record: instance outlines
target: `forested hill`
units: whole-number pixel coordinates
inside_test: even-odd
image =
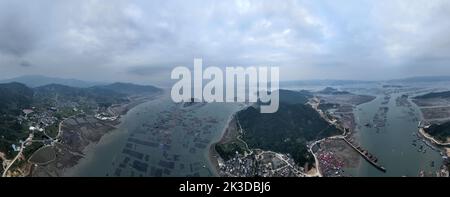
[[[4,115],[10,113],[14,113],[12,114],[16,115],[20,113],[20,109],[26,108],[30,106],[32,102],[33,96],[33,90],[30,88],[22,84],[13,82],[13,83],[0,84],[0,113]]]
[[[237,117],[244,131],[242,138],[251,148],[256,148],[290,154],[298,164],[302,165],[307,162],[312,163],[313,159],[312,155],[307,151],[306,143],[329,136],[339,134],[338,129],[331,125],[320,116],[311,106],[306,104],[307,100],[310,96],[307,92],[301,92],[282,90],[280,92],[280,104],[279,109],[276,113],[268,114],[261,113],[257,107],[250,107],[237,113]]]

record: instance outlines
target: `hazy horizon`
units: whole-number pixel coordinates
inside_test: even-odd
[[[67,81],[75,80],[71,82],[74,85],[67,85],[69,86],[86,87],[98,85],[102,85],[114,83],[132,83],[140,85],[149,85],[158,86],[164,88],[170,88],[177,80],[166,81],[152,82],[147,81],[139,82],[135,82],[131,80],[116,80],[112,79],[108,80],[99,80],[95,81],[91,80],[85,80],[77,78],[67,78],[54,76],[38,75],[21,75],[13,77],[5,78],[0,78],[0,83],[6,83],[15,82],[22,83],[20,80],[23,80],[28,77],[32,77],[34,82],[36,78],[47,78],[50,80],[69,80]],[[435,79],[438,81],[443,79],[438,78],[446,78],[442,81],[450,81],[450,75],[435,75],[433,76],[416,76],[401,78],[395,78],[383,80],[364,80],[342,79],[316,79],[284,80],[280,80],[281,87],[286,87],[292,85],[298,85],[302,83],[309,84],[317,84],[324,83],[321,85],[328,85],[333,86],[333,82],[341,82],[350,81],[369,83],[376,83],[393,81],[400,80],[400,84],[402,80],[415,79],[419,79],[421,80],[430,78],[434,80]],[[39,83],[50,84],[60,84],[57,82],[50,82],[48,83],[44,81]],[[76,83],[80,83],[83,85],[76,85]],[[206,79],[203,83],[207,83]],[[21,79],[18,81],[13,81],[19,79]],[[39,86],[32,86],[37,88]]]
[[[305,80],[355,80],[374,81],[423,76],[445,76],[450,74],[450,2],[445,0],[427,1],[423,0],[411,1],[319,1],[249,1],[245,0],[227,1],[150,1],[138,0],[128,1],[120,0],[98,1],[93,0],[75,1],[62,1],[46,0],[35,2],[20,0],[0,0],[0,80],[25,75],[43,75],[51,77],[80,79],[85,81],[106,82],[119,81],[149,84],[164,84],[170,82],[170,70],[176,66],[192,66],[194,58],[203,58],[205,66],[280,66],[280,81]]]

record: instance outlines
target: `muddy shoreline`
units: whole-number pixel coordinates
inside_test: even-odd
[[[152,96],[139,98],[128,103],[116,105],[110,108],[120,115],[118,119],[113,121],[106,121],[96,120],[92,122],[86,121],[87,123],[82,124],[78,122],[71,126],[68,121],[76,121],[77,118],[64,120],[63,127],[65,128],[61,133],[60,139],[58,143],[55,143],[54,147],[56,154],[55,160],[45,165],[33,165],[29,164],[30,171],[27,176],[38,176],[51,177],[66,176],[75,169],[80,162],[84,159],[95,149],[98,144],[105,136],[113,134],[116,130],[123,123],[124,117],[130,110],[139,105],[152,100],[157,99],[159,95],[154,95]],[[94,129],[87,129],[86,124],[95,125]],[[83,120],[93,120],[91,116],[86,116]]]
[[[209,148],[208,158],[213,168],[213,172],[215,176],[220,176],[219,173],[220,169],[219,168],[219,160],[221,160],[221,158],[217,151],[216,151],[215,147],[217,144],[221,144],[225,143],[230,140],[233,136],[232,137],[233,132],[237,131],[235,126],[232,125],[236,125],[236,117],[235,115],[237,112],[231,115],[228,119],[227,123],[221,132],[222,134],[219,141],[212,143],[210,147]]]

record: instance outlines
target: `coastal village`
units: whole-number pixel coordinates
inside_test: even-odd
[[[314,159],[315,163],[299,167],[290,154],[275,152],[270,150],[250,149],[243,140],[239,139],[246,147],[246,151],[242,153],[237,152],[230,158],[225,160],[212,151],[210,158],[214,168],[210,168],[208,163],[200,162],[203,152],[210,147],[211,137],[219,120],[212,112],[204,112],[206,116],[201,116],[198,111],[208,109],[207,104],[194,102],[168,106],[160,110],[153,121],[143,124],[131,133],[118,157],[114,160],[107,176],[175,176],[179,175],[192,176],[259,177],[312,177],[319,176],[330,177],[351,176],[346,170],[357,167],[361,162],[367,162],[382,173],[390,169],[383,165],[385,161],[381,160],[358,142],[356,134],[360,128],[373,128],[377,134],[384,132],[384,127],[388,126],[387,115],[390,109],[386,106],[392,99],[393,90],[386,91],[381,98],[381,104],[370,122],[357,124],[355,117],[358,105],[372,101],[373,97],[357,95],[339,91],[334,88],[316,93],[307,103],[318,112],[323,119],[340,130],[342,134],[307,143],[307,147]],[[2,167],[2,176],[62,176],[65,169],[73,166],[84,157],[83,151],[85,147],[100,140],[103,135],[115,129],[121,121],[121,116],[134,106],[149,100],[149,98],[143,98],[120,104],[115,104],[108,107],[89,106],[70,102],[52,106],[39,106],[23,109],[17,119],[27,130],[26,137],[10,144],[10,149],[13,154],[10,158],[1,152]],[[410,145],[419,152],[424,154],[428,151],[439,152],[444,162],[436,172],[419,171],[416,176],[430,176],[449,177],[449,170],[445,164],[448,160],[447,144],[435,140],[424,132],[431,125],[425,121],[418,124],[418,131],[410,134],[414,137]],[[408,95],[402,94],[394,99],[394,104],[402,108],[412,123],[418,121]],[[233,117],[227,127],[242,135],[244,131]],[[148,112],[137,112],[137,118],[151,116]],[[428,163],[434,167],[435,162]],[[242,104],[241,109],[248,105]]]
[[[373,123],[366,123],[363,125],[357,125],[354,116],[354,110],[356,106],[373,100],[376,97],[370,97],[348,94],[350,93],[339,92],[335,89],[327,88],[334,93],[324,93],[324,90],[316,96],[309,100],[309,104],[326,120],[331,124],[335,125],[343,131],[342,135],[334,136],[309,143],[308,148],[315,158],[315,166],[311,167],[305,166],[298,166],[290,156],[289,154],[278,153],[256,149],[248,149],[243,154],[236,152],[235,156],[225,160],[222,158],[218,157],[219,176],[236,177],[249,177],[253,176],[272,177],[284,176],[297,177],[320,176],[332,177],[341,176],[352,176],[345,171],[347,169],[356,167],[361,162],[368,162],[375,168],[382,172],[389,170],[384,167],[379,159],[359,144],[355,138],[355,134],[362,127],[374,128],[376,133],[380,133],[386,127],[388,107],[382,106],[388,104],[391,99],[391,91],[397,92],[394,90],[388,90],[382,98],[381,106],[373,118]],[[426,153],[426,146],[432,151],[439,152],[444,162],[435,172],[426,172],[422,170],[418,171],[416,176],[426,176],[449,177],[449,172],[446,162],[449,162],[448,157],[445,147],[438,148],[439,144],[433,144],[423,137],[423,132],[413,132],[415,139],[412,144],[419,149],[418,151]],[[405,113],[410,117],[412,122],[418,122],[419,119],[414,115],[415,111],[412,107],[407,95],[401,95],[395,99],[396,105],[406,109]],[[243,132],[239,126],[235,128],[241,135]],[[429,166],[434,167],[434,162],[430,162]]]
[[[28,127],[28,138],[19,140],[15,143],[11,143],[11,148],[14,154],[16,154],[12,159],[2,158],[3,164],[2,176],[25,176],[30,175],[32,167],[37,167],[52,162],[56,158],[55,148],[47,148],[50,147],[54,147],[58,144],[64,143],[64,139],[62,135],[63,128],[71,124],[70,122],[77,117],[87,116],[87,114],[77,105],[68,110],[67,108],[53,107],[41,108],[33,107],[29,109],[22,109],[23,114],[19,115],[17,118],[21,126]],[[99,124],[104,121],[115,121],[119,116],[119,115],[110,110],[98,108],[95,112],[94,119],[89,120],[91,125]]]
[[[20,113],[15,118],[20,128],[16,133],[17,140],[6,140],[5,136],[0,136],[3,144],[10,144],[10,149],[0,153],[0,159],[2,163],[1,174],[4,177],[45,176],[61,176],[65,169],[74,166],[80,159],[84,157],[84,151],[85,147],[100,140],[103,135],[115,129],[120,122],[120,117],[130,109],[138,104],[152,99],[156,94],[150,93],[134,96],[128,96],[128,99],[119,99],[127,94],[111,93],[111,100],[117,100],[118,102],[107,105],[95,101],[95,93],[82,93],[82,91],[91,91],[88,90],[58,85],[49,85],[41,89],[60,88],[60,91],[67,91],[61,94],[67,97],[58,98],[58,94],[54,97],[50,94],[40,92],[36,90],[37,97],[29,108],[22,109]],[[117,83],[110,87],[126,86],[133,88],[143,86],[137,86],[130,84],[121,84]],[[77,95],[72,97],[66,95]]]

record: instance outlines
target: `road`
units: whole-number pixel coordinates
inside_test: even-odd
[[[2,175],[2,177],[6,177],[7,173],[9,170],[9,169],[22,154],[24,149],[25,149],[25,144],[30,141],[32,141],[33,136],[31,133],[28,138],[24,141],[21,144],[20,150],[19,151],[15,158],[12,160],[11,161],[8,165],[4,170],[4,171]]]
[[[248,154],[252,154],[253,151],[249,148],[248,144],[243,140],[241,138],[242,134],[243,136],[244,130],[242,128],[238,118],[236,116],[237,124],[239,127],[239,131],[237,131],[241,134],[236,137],[236,138],[244,144],[245,144],[246,148],[250,153]]]
[[[321,173],[320,168],[320,164],[318,159],[316,155],[313,151],[312,148],[313,147],[317,144],[323,142],[323,141],[333,139],[331,140],[338,139],[344,139],[346,138],[342,135],[336,135],[338,136],[333,136],[326,138],[318,140],[314,142],[310,145],[308,147],[309,152],[313,155],[315,160],[317,171],[317,175],[320,177],[324,176]]]
[[[435,105],[433,106],[419,106],[419,108],[423,109],[427,109],[442,108],[450,108],[450,106],[448,105]]]
[[[315,175],[309,175],[298,170],[297,170],[296,166],[294,166],[288,162],[284,157],[283,159],[283,155],[279,153],[271,151],[262,151],[261,153],[257,155],[258,158],[261,154],[268,153],[275,155],[279,160],[283,161],[286,165],[286,166],[282,167],[283,168],[287,166],[288,166],[296,173],[304,177],[308,177],[317,176]],[[280,168],[273,170],[276,171],[281,170],[281,168]]]
[[[7,173],[11,167],[15,162],[22,154],[24,149],[25,149],[25,144],[28,142],[38,142],[35,140],[33,140],[33,135],[31,132],[29,136],[23,143],[22,141],[21,145],[20,150],[14,159],[10,161],[6,168],[4,170],[2,177],[6,177]],[[58,133],[56,137],[54,138],[52,138],[45,133],[45,130],[44,133],[45,135],[54,142],[57,142],[57,138],[58,140],[62,132],[62,125],[64,121],[72,117],[73,117],[77,116],[75,115],[68,118],[66,118],[59,123],[58,129]]]
[[[309,101],[308,104],[311,105],[312,108],[318,112],[323,119],[327,121],[330,125],[334,125],[337,128],[344,131],[344,133],[342,135],[338,135],[325,138],[318,140],[314,142],[308,147],[309,151],[314,157],[316,165],[317,171],[316,175],[317,174],[320,177],[324,176],[321,173],[320,168],[320,164],[318,159],[315,153],[313,152],[312,147],[313,147],[317,144],[329,139],[345,139],[345,135],[348,133],[345,133],[345,129],[343,129],[341,125],[338,124],[336,120],[330,120],[321,109],[317,108],[320,104],[320,99],[316,97],[315,97]],[[325,130],[329,128],[328,126],[327,128],[323,130],[320,132],[318,133],[320,134]]]
[[[69,117],[65,118],[62,120],[61,121],[58,126],[58,133],[56,137],[51,139],[54,139],[54,142],[58,141],[56,140],[60,138],[62,131],[62,126],[65,120],[67,120],[71,118],[73,118],[79,115],[84,114],[84,112],[82,112],[77,114],[76,114]]]
[[[440,142],[439,141],[435,139],[427,133],[425,132],[423,128],[419,128],[419,132],[422,136],[436,144],[443,146],[450,146],[450,142],[446,143]]]

